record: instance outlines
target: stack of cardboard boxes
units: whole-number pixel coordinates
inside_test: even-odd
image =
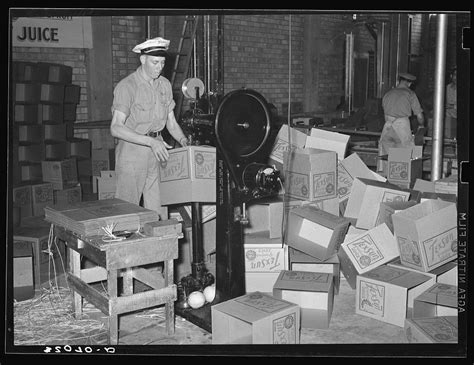
[[[347,138],[327,131],[318,142],[320,131],[314,130],[307,135],[284,125],[277,136],[269,161],[281,169],[285,188],[280,196],[255,202],[248,207],[249,226],[244,229],[244,241],[247,295],[211,307],[221,321],[215,323],[216,343],[225,342],[234,327],[249,323],[253,315],[271,328],[274,318],[261,318],[251,305],[243,313],[236,309],[242,298],[267,295],[275,300],[296,304],[300,308],[301,328],[328,328],[342,277],[356,294],[355,313],[405,328],[409,342],[450,342],[457,338],[452,297],[456,291],[457,253],[456,204],[451,197],[423,196],[423,192],[414,189],[415,182],[420,184],[422,151],[418,148],[390,151],[388,158],[388,173],[386,178],[370,170],[355,152],[346,157]],[[250,337],[239,339],[245,343],[257,343]],[[275,336],[266,338],[267,343],[276,343]],[[226,327],[226,336],[220,336],[222,327]],[[248,324],[247,332],[251,333],[252,326]],[[324,140],[333,141],[326,145]]]

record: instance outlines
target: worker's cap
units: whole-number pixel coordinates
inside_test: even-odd
[[[399,76],[400,78],[410,81],[416,81],[416,76],[413,75],[408,73],[400,73]]]
[[[133,48],[133,52],[146,55],[155,56],[166,56],[170,41],[157,36],[156,38],[150,39],[138,45]]]

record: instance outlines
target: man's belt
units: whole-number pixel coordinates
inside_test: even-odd
[[[161,131],[151,131],[149,132],[144,135],[149,136],[151,136],[149,137],[155,138],[161,135]]]

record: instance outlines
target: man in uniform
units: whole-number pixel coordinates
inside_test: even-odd
[[[142,196],[145,209],[156,210],[162,219],[167,219],[167,210],[161,207],[161,202],[158,177],[158,163],[166,161],[169,156],[168,149],[172,148],[162,138],[161,131],[166,127],[172,137],[183,146],[187,145],[188,141],[175,118],[173,110],[175,106],[170,82],[161,75],[164,67],[170,41],[157,37],[146,41],[134,47],[133,52],[138,53],[141,65],[131,74],[120,81],[115,88],[112,108],[111,135],[118,139],[116,150],[116,161],[115,168],[117,179],[116,192],[115,197],[138,205]]]
[[[418,128],[424,127],[424,118],[422,109],[419,101],[414,91],[410,87],[416,79],[416,76],[406,73],[400,73],[397,86],[388,91],[384,96],[382,100],[382,105],[384,112],[385,123],[379,140],[378,153],[379,157],[378,162],[377,171],[386,173],[386,167],[387,161],[381,159],[380,156],[387,155],[390,147],[408,147],[414,145],[414,140],[409,119],[412,114],[416,115],[418,122]]]

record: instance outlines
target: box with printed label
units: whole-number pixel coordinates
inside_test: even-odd
[[[440,200],[428,200],[423,202],[392,215],[395,236],[398,244],[401,262],[405,265],[426,272],[431,270],[457,258],[458,241],[457,236],[457,211],[456,204]]]
[[[287,263],[287,246],[282,244],[281,238],[269,239],[267,232],[263,231],[244,235],[244,249],[246,293],[257,291],[268,293],[272,293],[273,285],[278,277],[280,271],[288,268]]]
[[[404,328],[405,334],[409,343],[449,343],[458,344],[458,316],[444,316],[442,317],[414,318],[406,318]]]
[[[182,203],[199,202],[215,203],[216,199],[216,151],[215,147],[198,146],[190,146],[169,150],[169,159],[165,162],[159,163],[159,179],[162,205],[178,204]]]
[[[249,223],[244,226],[244,233],[248,234],[256,232],[265,231],[269,232],[269,238],[278,238],[282,235],[283,209],[283,199],[280,197],[273,197],[275,198],[261,199],[251,202],[246,206],[247,210],[247,216]]]
[[[373,228],[376,224],[380,209],[380,202],[404,201],[408,201],[410,196],[410,192],[402,189],[394,184],[361,178],[356,177],[353,182],[351,191],[343,217],[353,218],[357,219],[356,224],[357,228],[369,229]]]
[[[115,149],[100,149],[92,148],[91,153],[92,172],[92,176],[100,176],[100,172],[104,170],[115,170]]]
[[[407,188],[412,187],[417,179],[422,177],[423,146],[410,146],[412,147],[396,148],[389,148],[388,155],[387,180],[392,183]]]
[[[32,200],[33,216],[44,216],[44,207],[54,205],[53,187],[52,183],[40,183],[31,185],[32,193]]]
[[[456,261],[451,261],[436,268],[432,270],[427,272],[423,272],[423,274],[434,278],[437,283],[452,285],[458,286],[458,267]],[[391,266],[417,272],[421,272],[419,270],[402,264],[399,256],[398,258],[386,264],[389,266]]]
[[[45,159],[48,160],[60,160],[64,159],[68,157],[68,145],[66,141],[46,141],[46,143],[44,143],[45,155]]]
[[[338,194],[339,202],[346,201],[349,197],[354,179],[357,177],[375,180],[385,182],[386,178],[370,170],[367,166],[358,155],[357,153],[353,153],[339,162],[338,163],[337,172],[338,170]]]
[[[305,146],[307,135],[299,131],[284,124],[281,127],[276,137],[271,151],[269,156],[270,164],[275,163],[278,169],[283,173],[283,165],[285,164],[285,160],[284,153],[288,153],[290,150],[301,149]],[[291,144],[291,149],[290,148],[290,142]]]
[[[436,283],[414,299],[413,318],[444,316],[458,316],[458,286]]]
[[[337,197],[337,161],[336,152],[309,148],[297,149],[292,152],[287,160],[287,152],[284,153],[285,163],[284,165],[286,194],[293,198],[310,201],[315,201],[329,199]]]
[[[326,260],[335,254],[343,241],[350,222],[346,219],[318,209],[311,206],[302,206],[291,209],[288,216],[287,239],[288,246],[292,247],[309,255],[317,258],[321,260]]]
[[[20,208],[21,219],[32,216],[32,206],[31,189],[31,185],[22,185],[20,186],[13,187],[12,192],[12,197],[14,205]]]
[[[13,111],[13,118],[15,122],[19,123],[34,124],[38,123],[38,104],[15,104]]]
[[[296,304],[257,291],[211,306],[212,338],[212,344],[300,344],[300,307]]]
[[[63,190],[64,188],[76,185],[78,182],[77,167],[76,158],[69,158],[71,159],[58,160],[42,161],[42,166],[43,180],[49,182],[53,183],[53,189],[58,190]]]
[[[45,124],[45,123],[56,124],[61,124],[64,122],[63,115],[63,108],[62,104],[51,104],[41,103],[38,108],[39,118],[39,122]]]
[[[98,200],[110,199],[115,198],[116,187],[117,179],[115,171],[109,171],[103,170],[105,171],[101,171],[101,177],[93,177],[96,181],[96,188],[97,190],[93,193],[97,192],[98,196]]]
[[[76,186],[72,187],[61,190],[56,190],[53,192],[54,204],[61,204],[65,205],[80,202],[82,201],[82,190],[80,185],[79,184]]]
[[[324,329],[329,327],[330,320],[332,315],[334,298],[334,280],[332,274],[315,272],[301,271],[293,271],[284,270],[280,274],[273,287],[273,296],[299,305],[301,309],[301,328],[317,328]]]
[[[345,240],[341,245],[337,253],[340,261],[342,271],[352,289],[356,289],[356,282],[357,276],[362,274],[393,260],[399,256],[398,248],[395,239],[393,235],[384,223],[357,236],[353,236],[350,240]]]
[[[348,143],[351,136],[345,134],[323,130],[324,129],[312,128],[310,135],[306,138],[305,148],[313,148],[332,151],[336,152],[338,161],[344,160]]]
[[[308,255],[301,251],[295,249],[289,246],[288,250],[288,254],[289,270],[302,271],[308,271],[324,273],[328,273],[333,275],[334,283],[334,293],[337,294],[339,293],[340,281],[340,262],[337,254],[334,255],[326,260],[323,261]]]
[[[393,228],[392,215],[400,211],[408,208],[418,204],[414,201],[410,200],[408,201],[402,201],[382,202],[380,203],[379,214],[376,222],[376,226],[385,223],[393,234]]]
[[[79,138],[72,138],[67,140],[68,148],[68,157],[74,157],[91,158],[91,141],[87,139]]]
[[[356,293],[356,304],[355,313],[398,326],[403,327],[407,317],[411,317],[413,310],[415,296],[416,297],[434,284],[434,279],[422,274],[407,270],[392,267],[383,265],[357,276]]]

